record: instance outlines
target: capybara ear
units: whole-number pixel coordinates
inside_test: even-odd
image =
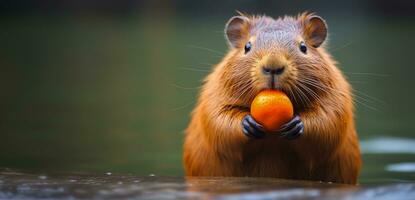
[[[230,18],[225,27],[225,31],[226,37],[230,46],[235,47],[240,47],[241,45],[241,41],[246,38],[248,37],[249,28],[250,24],[249,21],[250,21],[248,17],[242,16],[235,16],[231,18]]]
[[[307,15],[303,15],[300,17],[302,21],[303,27],[303,32],[306,42],[307,43],[316,48],[320,46],[325,40],[327,36],[327,26],[324,19],[319,16],[312,14],[305,14]]]

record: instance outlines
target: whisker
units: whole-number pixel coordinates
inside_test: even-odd
[[[203,69],[197,68],[190,68],[186,67],[182,67],[178,69],[191,71],[202,72],[210,72],[210,70]]]
[[[383,103],[384,104],[385,102],[381,100],[371,96],[354,88],[352,89],[355,93],[354,96],[360,97],[362,99],[368,102],[372,102],[375,101],[379,103]],[[326,86],[322,85],[315,81],[310,79],[305,78],[305,80],[308,80],[310,84],[314,83],[314,86],[319,87],[324,87],[333,91],[338,91],[331,88],[330,88]],[[370,99],[367,99],[358,95],[359,93],[360,94],[368,98]],[[339,90],[338,92],[340,92]],[[342,94],[344,94],[343,92]],[[356,94],[357,92],[358,94]]]
[[[300,85],[298,90],[300,93],[304,98],[307,102],[306,106],[307,105],[310,105],[311,103],[311,101],[304,91],[302,91],[302,87]]]
[[[311,89],[304,84],[300,82],[298,82],[300,87],[303,87],[307,92],[308,90],[308,94],[312,96],[317,102],[319,102],[320,105],[324,105],[320,98],[320,96]]]
[[[222,52],[212,49],[205,47],[193,45],[188,45],[186,46],[191,48],[203,50],[214,53],[221,56],[224,55],[224,52]]]
[[[364,72],[347,72],[343,71],[344,74],[355,75],[364,75],[368,76],[383,77],[388,77],[391,75],[385,74],[374,73]]]
[[[234,98],[235,103],[237,103],[239,99],[245,95],[253,95],[252,92],[252,86],[258,79],[254,77],[250,77],[252,78],[247,81],[243,82],[239,82],[231,86],[231,87],[235,88],[236,86],[239,90],[239,94],[240,93],[237,98]]]
[[[298,96],[299,100],[300,100],[302,105],[306,105],[305,102],[305,100],[303,100],[302,96],[299,94],[297,90],[292,90],[294,94],[294,95]]]
[[[374,107],[370,106],[363,102],[362,102],[355,98],[354,101],[356,101],[356,102],[361,104],[366,107],[375,111],[380,111]]]
[[[386,102],[384,101],[369,95],[356,89],[353,89],[353,91],[362,95],[368,98],[374,100],[372,101],[376,101],[383,104],[386,104]]]
[[[172,111],[176,111],[187,107],[193,104],[194,102],[194,100],[190,101],[192,102],[189,102],[182,106],[170,109]]]
[[[365,84],[368,82],[366,81],[357,81],[349,80],[350,83],[361,84]]]
[[[170,84],[173,86],[177,88],[187,90],[192,90],[199,89],[203,86],[193,87],[186,87],[178,85],[173,83],[174,84]]]
[[[291,95],[294,99],[294,101],[297,105],[299,103],[297,99],[296,98],[296,97],[293,92],[291,86],[290,87],[289,91]]]
[[[216,64],[210,63],[202,62],[204,63],[200,63],[200,65],[203,65],[211,67],[212,66]]]
[[[330,49],[330,52],[333,52],[344,49],[345,48],[352,44],[352,42],[349,42],[341,46],[333,48],[334,49]]]
[[[374,103],[370,100],[360,96],[356,93],[353,93],[355,94],[351,94],[356,98],[353,98],[353,100],[362,105],[366,107],[375,111],[379,111],[376,108],[365,103]],[[314,80],[309,79],[305,78],[304,80],[306,80],[308,84],[312,85],[321,89],[324,88],[325,88],[331,91],[339,93],[343,95],[345,95],[345,93],[326,86],[320,84]],[[335,93],[329,93],[332,95],[334,94],[335,96]],[[328,91],[322,90],[326,92]],[[366,102],[361,102],[364,101]]]
[[[251,84],[252,84],[251,81],[248,81],[244,86],[244,87],[239,90],[241,91],[239,96],[235,99],[235,103],[244,95],[246,94],[244,93],[248,93],[251,89],[250,83]]]

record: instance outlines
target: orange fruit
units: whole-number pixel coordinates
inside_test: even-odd
[[[256,96],[251,104],[251,114],[254,119],[259,123],[268,131],[276,131],[284,124],[290,121],[293,117],[294,111],[292,103],[289,98],[284,92],[277,90],[263,90]]]

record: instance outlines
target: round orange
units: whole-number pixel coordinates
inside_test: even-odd
[[[256,96],[251,104],[251,114],[254,119],[263,126],[268,131],[275,131],[279,129],[282,125],[290,121],[293,117],[294,110],[292,103],[289,98],[284,92],[277,90],[263,90]]]

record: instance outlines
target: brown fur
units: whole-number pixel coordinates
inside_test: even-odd
[[[230,51],[206,78],[186,133],[183,159],[187,176],[245,176],[316,180],[356,184],[361,164],[360,152],[354,122],[351,88],[331,57],[319,43],[320,38],[314,36],[324,34],[325,22],[317,19],[320,24],[312,23],[313,14],[306,13],[295,17],[287,17],[275,19],[263,16],[241,16],[242,20],[233,21],[228,24],[227,32],[231,47]],[[296,140],[286,140],[271,134],[262,139],[250,139],[243,134],[241,123],[243,117],[248,114],[251,101],[260,90],[270,87],[269,82],[261,73],[260,67],[265,65],[270,66],[285,66],[286,70],[277,81],[275,87],[286,92],[293,102],[296,113],[300,115],[305,127],[304,134]],[[305,41],[309,51],[304,55],[297,48],[300,41]],[[249,40],[252,44],[252,51],[244,55],[244,46]]]

